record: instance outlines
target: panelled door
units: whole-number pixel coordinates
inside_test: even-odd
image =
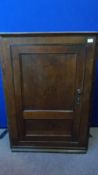
[[[13,77],[13,82],[15,90],[15,98],[17,114],[17,124],[19,135],[20,140],[30,140],[35,142],[39,140],[43,142],[44,141],[48,142],[59,141],[65,141],[63,142],[71,141],[78,142],[79,138],[79,126],[81,118],[81,114],[82,98],[85,73],[85,45],[81,44],[58,44],[54,43],[50,44],[32,44],[26,43],[24,44],[20,44],[12,45],[10,50],[11,50],[12,65]]]

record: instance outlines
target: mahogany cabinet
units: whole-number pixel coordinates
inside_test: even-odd
[[[7,104],[8,114],[8,121],[11,149],[15,151],[15,150],[24,151],[22,150],[35,151],[52,151],[65,152],[67,151],[84,152],[87,150],[88,142],[88,130],[90,106],[91,91],[92,87],[93,79],[94,56],[95,44],[95,36],[92,34],[86,34],[50,33],[33,33],[31,34],[18,34],[2,35],[0,38],[0,56],[2,60],[2,63]]]

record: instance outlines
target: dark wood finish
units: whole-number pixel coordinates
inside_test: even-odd
[[[88,122],[90,106],[90,99],[92,82],[93,70],[94,59],[95,37],[94,35],[68,34],[32,34],[24,35],[9,36],[2,35],[0,40],[1,46],[1,53],[4,76],[5,88],[7,99],[9,118],[9,129],[11,144],[12,149],[25,148],[39,149],[78,150],[83,150],[87,149],[88,137]],[[86,40],[91,37],[94,41],[90,43]]]

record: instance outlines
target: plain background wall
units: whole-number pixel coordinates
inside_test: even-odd
[[[4,93],[3,82],[2,77],[1,66],[0,68],[0,128],[5,128],[7,126],[6,117],[7,119],[6,109],[5,98]]]
[[[3,32],[23,32],[50,31],[98,31],[98,1],[96,0],[80,0],[82,1],[76,0],[16,0],[18,1],[10,0],[1,0],[0,3],[0,31]]]
[[[91,121],[91,125],[94,126],[98,126],[98,59],[97,57],[96,64],[96,69],[95,78],[95,82],[93,92],[92,105]]]
[[[1,0],[0,3],[0,32],[59,32],[63,31],[64,32],[69,31],[67,32],[76,31],[74,32],[81,31],[90,31],[88,32],[94,31],[98,31],[98,1],[96,0],[80,0],[82,1],[74,0],[22,0],[18,1],[20,0],[15,1],[11,0]],[[94,94],[93,99],[93,104],[92,106],[93,110],[92,115],[94,116],[92,120],[93,125],[96,125],[98,122],[98,116],[97,118],[98,108],[97,106],[98,102],[98,94],[97,90],[98,86],[98,64],[97,62],[96,77],[96,82],[93,94]],[[4,93],[3,89],[1,71],[0,74],[0,121],[2,126],[6,126],[6,118],[5,120],[6,113],[5,106]]]

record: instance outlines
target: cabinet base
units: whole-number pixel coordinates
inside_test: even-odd
[[[31,147],[21,147],[15,146],[17,147],[12,147],[11,150],[13,152],[35,152],[50,153],[87,153],[87,148],[83,147],[84,148],[73,148],[75,149],[71,148],[36,148],[38,149]]]

